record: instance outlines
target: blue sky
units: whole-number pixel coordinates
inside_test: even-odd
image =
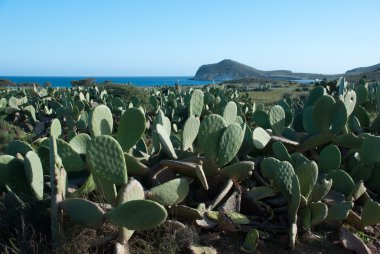
[[[138,76],[193,75],[201,64],[218,62],[226,58],[235,60],[262,70],[287,69],[300,72],[341,73],[352,68],[380,63],[380,0],[268,0],[264,1],[248,0],[181,0],[137,0],[133,1],[117,0],[0,0],[0,75],[36,75],[59,76],[81,75],[86,76]]]

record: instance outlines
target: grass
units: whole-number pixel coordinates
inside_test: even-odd
[[[309,95],[307,91],[296,91],[296,89],[300,86],[294,85],[288,86],[280,87],[276,88],[272,88],[268,91],[249,91],[248,93],[255,103],[261,103],[265,105],[272,105],[278,101],[284,98],[289,96],[294,98],[297,97]]]

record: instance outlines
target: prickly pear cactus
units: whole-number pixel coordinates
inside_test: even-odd
[[[116,184],[121,185],[125,184],[127,182],[128,178],[126,165],[123,151],[119,143],[115,139],[110,136],[101,135],[95,137],[88,143],[87,150],[87,162],[91,170],[95,173]]]

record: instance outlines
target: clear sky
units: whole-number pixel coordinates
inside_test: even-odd
[[[83,75],[102,76],[139,76],[194,75],[198,67],[203,64],[219,62],[224,59],[232,59],[262,70],[286,69],[299,72],[340,73],[352,68],[380,63],[380,0],[198,0],[17,0],[0,0],[0,75],[35,75],[58,76]]]

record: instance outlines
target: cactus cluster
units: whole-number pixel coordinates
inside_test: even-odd
[[[135,230],[147,230],[162,224],[168,217],[184,219],[204,228],[215,228],[228,232],[241,232],[242,225],[250,227],[240,250],[246,252],[254,252],[262,230],[254,227],[263,221],[273,223],[286,219],[290,248],[295,249],[298,232],[312,230],[320,225],[347,222],[360,229],[380,222],[380,205],[374,199],[373,193],[380,193],[380,153],[376,147],[380,147],[380,115],[371,121],[364,107],[371,99],[380,104],[378,84],[360,83],[353,87],[342,78],[337,83],[338,91],[328,93],[323,86],[316,86],[305,100],[282,100],[270,107],[252,102],[249,96],[236,90],[213,86],[204,89],[148,88],[150,106],[145,108],[136,96],[127,102],[97,87],[68,89],[33,90],[29,95],[22,90],[8,91],[0,101],[0,113],[4,118],[17,116],[33,126],[34,142],[30,144],[16,140],[8,144],[5,155],[0,155],[0,188],[30,195],[39,201],[51,199],[52,238],[58,246],[63,237],[61,215],[62,211],[74,221],[90,228],[98,228],[109,222],[120,229],[116,251],[126,247]],[[107,209],[92,198],[90,192],[98,195],[108,204]]]

